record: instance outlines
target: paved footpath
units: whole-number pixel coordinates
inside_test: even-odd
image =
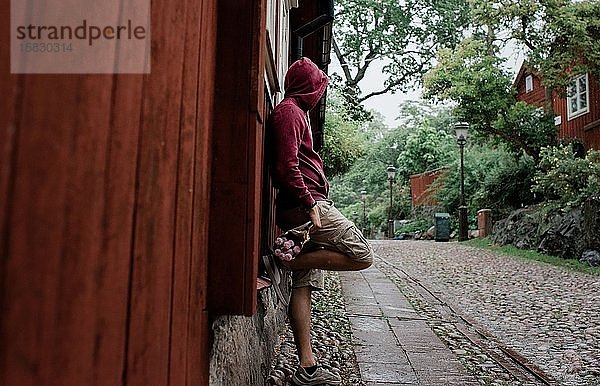
[[[428,325],[425,318],[417,313],[395,283],[374,265],[365,271],[340,273],[342,292],[345,300],[347,315],[351,322],[356,357],[363,381],[372,386],[382,385],[461,386],[479,385],[476,379],[469,375],[456,356],[436,335]]]
[[[375,251],[380,257],[368,271],[340,274],[349,317],[352,322],[357,356],[363,378],[371,384],[470,385],[461,364],[479,381],[487,385],[529,385],[600,386],[600,278],[534,261],[504,255],[467,246],[456,242],[440,243],[421,241],[373,241]],[[434,381],[441,373],[444,378],[439,382]],[[451,383],[462,377],[466,380]]]

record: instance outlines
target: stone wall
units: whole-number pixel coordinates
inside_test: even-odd
[[[257,312],[253,317],[235,316],[223,316],[216,319],[212,327],[214,335],[210,363],[210,386],[264,385],[269,373],[274,356],[274,350],[279,339],[279,335],[285,328],[286,309],[277,299],[275,292],[271,287],[259,291]]]
[[[500,245],[511,244],[519,248],[541,251],[540,252],[565,258],[580,258],[585,250],[598,250],[600,245],[598,224],[600,224],[600,205],[597,200],[589,200],[580,208],[548,210],[542,207],[535,207],[520,209],[513,212],[505,219],[496,222],[493,227],[492,241]]]
[[[584,240],[587,249],[600,251],[600,197],[596,196],[586,201],[583,207],[583,216]]]

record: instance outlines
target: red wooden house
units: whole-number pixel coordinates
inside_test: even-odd
[[[281,98],[282,78],[289,61],[301,53],[325,69],[329,60],[332,8],[331,1],[265,0],[151,0],[151,73],[144,75],[122,74],[88,75],[10,74],[10,1],[0,2],[0,283],[0,385],[208,385],[212,344],[211,325],[224,315],[255,315],[257,308],[257,280],[260,257],[273,234],[272,195],[263,155],[265,123],[270,110]],[[325,104],[313,114],[313,128],[321,128]],[[220,380],[226,384],[244,384],[237,381]],[[116,8],[127,0],[113,0]]]
[[[552,106],[555,116],[555,123],[558,128],[558,138],[570,138],[577,139],[583,142],[585,149],[593,148],[600,149],[600,81],[590,74],[585,74],[574,77],[565,93],[551,93]],[[514,86],[517,91],[517,99],[543,108],[545,105],[547,92],[541,81],[540,77],[525,64],[523,64],[514,82]]]

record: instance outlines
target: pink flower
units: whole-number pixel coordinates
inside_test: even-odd
[[[301,247],[299,246],[295,246],[293,249],[293,254],[296,255],[300,253],[301,249]]]
[[[291,261],[293,258],[293,256],[291,254],[287,253],[283,255],[282,259],[287,261]]]
[[[274,254],[276,255],[274,256],[280,257],[284,254],[283,253],[281,249],[275,249]]]
[[[279,246],[283,245],[284,241],[285,240],[280,237],[278,237],[275,241],[275,245]]]

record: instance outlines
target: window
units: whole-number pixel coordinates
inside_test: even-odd
[[[267,10],[266,14],[267,18],[266,23],[266,28],[268,36],[272,51],[275,52],[277,45],[277,18],[278,14],[277,10],[278,2],[271,0],[267,0]]]
[[[525,79],[525,83],[526,93],[528,93],[532,91],[533,89],[533,79],[532,75],[528,75]]]
[[[567,102],[568,118],[569,120],[586,113],[589,111],[589,88],[588,75],[584,74],[575,78],[568,87],[567,94]]]

